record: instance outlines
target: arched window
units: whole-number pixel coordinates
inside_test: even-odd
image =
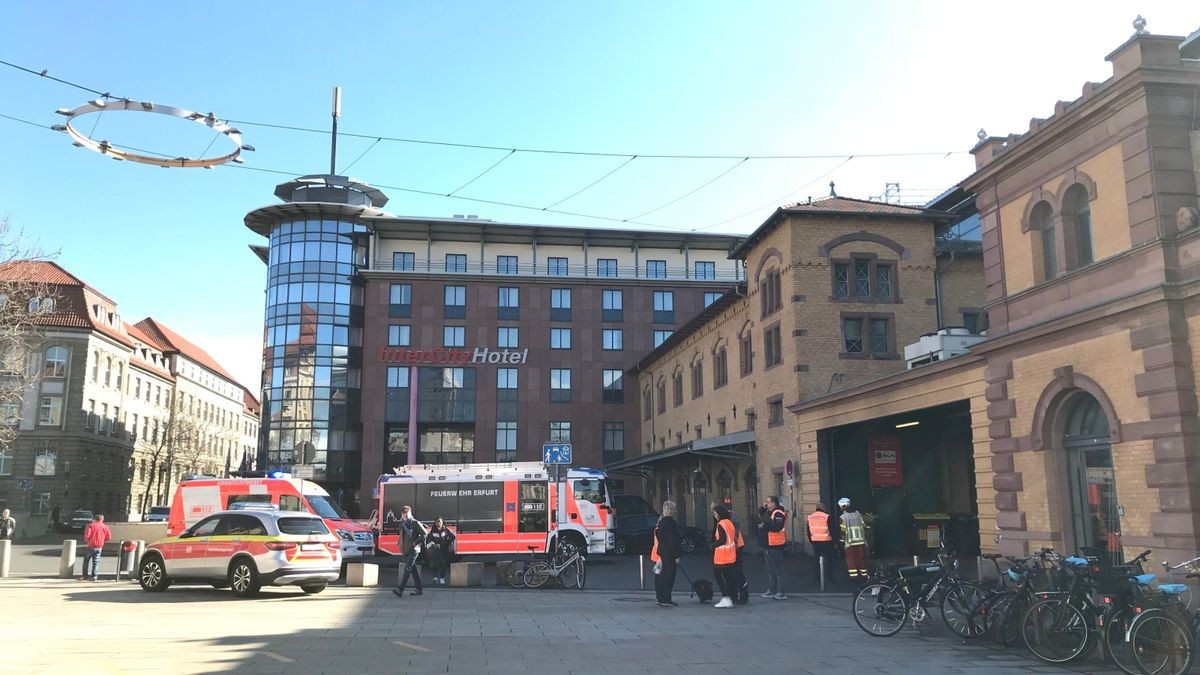
[[[721,502],[732,499],[733,477],[727,469],[723,469],[718,473],[717,482],[719,492],[718,497]]]
[[[1035,247],[1041,262],[1040,269],[1042,276],[1042,281],[1050,280],[1056,277],[1058,269],[1056,247],[1056,235],[1054,226],[1052,209],[1049,203],[1042,201],[1035,206],[1030,217],[1031,230],[1036,231],[1041,246]]]
[[[1061,431],[1061,446],[1067,454],[1068,479],[1070,484],[1072,527],[1076,547],[1091,546],[1106,550],[1116,563],[1121,559],[1120,526],[1120,508],[1117,496],[1116,475],[1109,438],[1109,419],[1097,399],[1088,393],[1077,391],[1064,404]]]
[[[1068,188],[1063,198],[1062,213],[1069,259],[1068,266],[1072,269],[1084,266],[1093,262],[1094,258],[1093,252],[1089,198],[1087,187],[1077,183]]]
[[[55,307],[55,302],[53,298],[42,298],[41,302],[40,311],[44,313],[50,313],[54,311]]]
[[[41,299],[37,297],[33,297],[29,302],[27,307],[29,313],[36,313],[40,310],[41,304]]]
[[[47,349],[45,356],[45,362],[43,374],[45,378],[52,378],[59,379],[65,377],[66,373],[66,365],[69,353],[67,349],[63,347],[57,346]]]

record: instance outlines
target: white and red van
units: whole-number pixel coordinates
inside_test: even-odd
[[[286,474],[270,477],[217,478],[205,477],[186,479],[180,483],[175,493],[168,518],[168,536],[176,536],[205,517],[217,512],[240,508],[253,508],[257,505],[282,511],[295,511],[312,513],[323,519],[328,527],[339,539],[343,562],[375,555],[374,535],[370,527],[348,517],[338,505],[321,486],[311,481],[293,478]]]

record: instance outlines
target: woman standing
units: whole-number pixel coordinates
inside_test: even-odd
[[[713,555],[714,573],[723,597],[714,607],[727,608],[734,606],[734,598],[740,596],[743,580],[737,566],[737,545],[739,537],[737,529],[730,518],[729,508],[722,504],[717,504],[712,511],[715,523],[713,538]]]
[[[438,517],[427,536],[427,553],[428,563],[434,578],[434,584],[446,585],[446,573],[455,536],[453,532],[446,528],[443,519]]]
[[[681,551],[679,531],[674,517],[677,512],[676,503],[668,500],[663,503],[661,516],[655,528],[651,559],[655,564],[655,588],[657,604],[662,607],[673,607],[678,605],[671,598]]]

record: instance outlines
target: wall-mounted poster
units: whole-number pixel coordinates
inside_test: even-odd
[[[872,436],[868,442],[868,451],[871,486],[877,487],[903,486],[902,451],[899,439],[892,436]]]

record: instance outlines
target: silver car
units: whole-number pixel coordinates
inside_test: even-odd
[[[238,510],[220,512],[204,518],[184,532],[149,545],[139,565],[138,579],[143,589],[149,592],[163,591],[173,583],[202,582],[217,588],[230,587],[237,597],[252,597],[265,585],[297,585],[307,594],[319,593],[339,577],[341,557],[339,539],[330,532],[322,519],[307,512]]]

